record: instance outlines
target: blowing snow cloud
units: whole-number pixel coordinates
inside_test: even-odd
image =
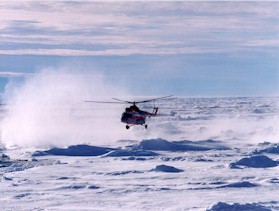
[[[4,99],[7,104],[8,110],[5,118],[2,123],[2,142],[8,145],[39,146],[63,146],[78,143],[89,143],[100,144],[123,137],[121,126],[119,122],[122,106],[115,106],[85,103],[84,100],[89,100],[108,99],[113,96],[126,95],[127,93],[121,88],[108,83],[103,75],[95,71],[86,71],[74,70],[68,67],[52,68],[45,69],[36,74],[26,77],[24,81],[20,83],[12,81],[8,85],[4,94]]]

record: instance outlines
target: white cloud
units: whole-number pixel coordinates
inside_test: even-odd
[[[195,48],[191,47],[171,48],[163,48],[165,47],[157,48],[152,48],[138,47],[136,48],[114,49],[90,51],[90,50],[63,49],[28,49],[6,50],[0,50],[0,54],[17,55],[45,55],[68,56],[94,56],[107,55],[105,56],[118,55],[122,56],[129,55],[164,55],[187,54],[194,54],[217,53],[225,53],[227,50],[223,50],[214,48],[209,49],[207,48]]]
[[[8,78],[15,77],[22,77],[28,75],[30,75],[30,73],[18,72],[1,71],[0,72],[0,77]]]
[[[27,54],[50,55],[118,55],[141,54],[181,54],[190,53],[195,54],[204,53],[227,52],[229,48],[233,51],[241,51],[245,45],[250,46],[249,40],[271,40],[267,42],[261,42],[261,45],[254,45],[262,48],[271,47],[270,43],[277,42],[279,29],[277,22],[279,18],[279,3],[275,2],[148,2],[100,2],[48,1],[44,2],[30,1],[13,1],[0,4],[0,12],[1,16],[0,25],[1,32],[0,39],[3,46],[7,42],[10,47],[0,51],[4,54]],[[80,49],[80,45],[88,47]],[[33,44],[26,47],[25,44]],[[60,45],[72,45],[66,47]]]
[[[252,47],[274,47],[278,49],[279,49],[279,39],[268,40],[266,39],[259,39],[257,40],[251,40],[244,44],[244,45]]]

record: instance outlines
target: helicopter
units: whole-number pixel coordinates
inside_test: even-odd
[[[132,126],[139,125],[144,126],[145,130],[146,128],[147,130],[148,126],[146,123],[146,118],[149,117],[156,116],[159,108],[154,106],[153,111],[151,112],[140,110],[137,104],[145,103],[168,98],[172,97],[172,95],[168,95],[170,96],[167,96],[140,101],[128,101],[122,100],[115,98],[111,98],[116,101],[118,102],[114,102],[94,101],[86,101],[84,102],[97,103],[113,103],[118,104],[116,103],[123,104],[133,104],[130,106],[125,108],[125,111],[122,113],[121,118],[121,122],[126,124],[126,129],[128,129]]]

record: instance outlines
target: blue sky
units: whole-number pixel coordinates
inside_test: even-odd
[[[106,76],[111,83],[121,84],[137,95],[159,95],[216,96],[279,95],[279,2],[241,1],[226,2],[200,1],[195,2],[185,1],[164,1],[142,2],[128,1],[123,2],[109,1],[100,2],[90,1],[9,1],[0,3],[0,92],[2,92],[10,79],[21,79],[46,67],[52,67],[70,64],[80,65],[82,69],[87,69],[88,74],[97,70]]]

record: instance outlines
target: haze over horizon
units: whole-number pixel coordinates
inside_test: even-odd
[[[69,72],[82,70],[82,74],[99,74],[105,77],[107,82],[118,87],[123,87],[136,95],[166,95],[170,94],[189,96],[273,96],[279,94],[279,60],[278,56],[279,42],[279,2],[261,2],[257,1],[241,2],[237,1],[227,2],[220,1],[196,2],[185,1],[127,2],[44,1],[11,1],[0,3],[0,26],[1,32],[0,41],[0,93],[4,92],[5,87],[10,81],[17,82],[49,68],[54,69],[68,68]]]

